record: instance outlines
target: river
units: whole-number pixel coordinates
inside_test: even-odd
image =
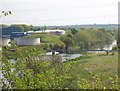
[[[61,54],[62,60],[62,61],[66,61],[68,59],[72,59],[83,55],[81,54]]]
[[[79,54],[61,54],[62,60],[65,61],[66,59],[70,59],[75,58],[83,55],[81,54],[77,53]],[[104,50],[112,50],[113,47],[117,45],[117,41],[115,40],[114,40],[111,45],[107,46],[109,45],[105,45],[103,49]],[[98,50],[102,50],[99,48],[95,49]],[[92,51],[92,52],[96,52],[97,51]],[[91,51],[87,51],[90,53]],[[100,51],[103,52],[105,51]]]
[[[117,45],[117,41],[115,40],[114,40],[111,45],[107,46],[109,45],[105,45],[103,49],[106,50],[112,50],[113,47]]]

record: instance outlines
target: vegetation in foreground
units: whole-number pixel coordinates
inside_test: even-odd
[[[110,54],[109,55],[103,54],[85,54],[82,56],[75,59],[69,60],[65,62],[62,62],[60,56],[58,55],[56,56],[54,55],[50,57],[51,61],[45,60],[44,58],[39,60],[35,58],[35,57],[39,56],[34,52],[35,50],[36,49],[31,49],[32,52],[28,51],[30,52],[26,54],[26,57],[22,56],[25,54],[20,53],[20,50],[13,44],[12,43],[13,49],[14,47],[16,54],[20,57],[15,59],[15,62],[10,62],[10,60],[6,57],[10,56],[6,54],[6,49],[3,50],[2,63],[2,72],[4,77],[2,80],[4,90],[5,89],[37,89],[35,88],[44,89],[118,89],[118,65],[117,67],[118,58],[117,60],[118,55],[116,52],[114,55]]]

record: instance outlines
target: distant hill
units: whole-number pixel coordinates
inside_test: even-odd
[[[10,26],[4,25],[5,26],[1,25],[0,26],[2,26],[3,34],[6,35],[10,35],[12,31],[13,32],[21,32],[34,31],[38,30],[53,29],[61,29],[65,30],[66,29],[67,30],[71,28],[74,28],[78,30],[85,29],[91,29],[89,28],[93,29],[91,28],[96,29],[98,29],[103,28],[107,30],[117,30],[118,29],[118,25],[116,24],[95,24],[81,25],[67,25],[61,26],[63,25],[59,26],[37,26],[22,24],[14,24]]]
[[[118,26],[117,24],[90,24],[88,25],[73,25],[59,26],[47,26],[47,28],[52,28],[50,29],[57,28],[75,28],[79,30],[82,28],[86,28],[84,29],[89,28],[93,28],[97,29],[104,28],[108,30],[117,30]]]

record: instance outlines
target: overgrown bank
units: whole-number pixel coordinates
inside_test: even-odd
[[[3,54],[2,58],[3,56],[2,64],[4,65],[2,68],[2,72],[4,76],[4,79],[2,80],[3,84],[3,88],[8,89],[6,88],[27,89],[33,89],[37,88],[42,89],[118,89],[118,73],[117,75],[118,69],[116,68],[118,68],[117,64],[118,60],[117,59],[118,55],[116,52],[114,55],[110,54],[109,55],[103,54],[85,54],[84,56],[71,60],[72,61],[61,62],[61,57],[60,59],[59,55],[54,55],[51,57],[52,61],[50,61],[43,59],[39,60],[31,58],[34,56],[34,57],[37,56],[35,52],[35,48],[31,53],[26,53],[26,56],[24,57],[16,46],[14,46],[14,47],[19,58],[15,59],[17,61],[13,63],[11,63],[7,57],[5,50],[4,50]],[[6,84],[5,82],[7,79],[8,83]],[[15,70],[10,70],[13,69]],[[104,72],[104,76],[103,74]]]

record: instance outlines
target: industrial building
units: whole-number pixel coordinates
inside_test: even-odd
[[[57,29],[55,30],[46,30],[42,31],[44,30],[36,31],[30,31],[26,32],[29,33],[34,34],[32,33],[39,34],[44,33],[48,34],[61,35],[66,33],[64,32],[66,31]]]
[[[31,33],[23,32],[22,32],[20,28],[16,27],[5,27],[3,28],[2,29],[2,36],[0,42],[2,45],[3,46],[9,46],[10,45],[10,41],[13,40],[14,43],[18,46],[34,45],[40,44],[40,38],[26,38],[24,37],[28,35]]]
[[[65,34],[65,31],[64,30],[60,30],[56,29],[58,30],[45,30],[46,33],[52,33],[50,34],[60,35]]]

